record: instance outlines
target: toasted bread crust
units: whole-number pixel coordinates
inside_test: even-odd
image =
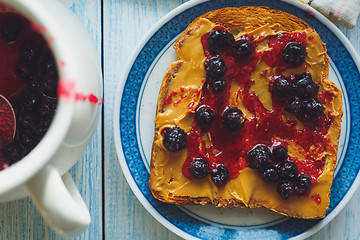
[[[169,93],[168,87],[178,72],[183,62],[188,60],[183,51],[182,46],[185,40],[192,36],[193,32],[199,28],[198,22],[200,18],[205,18],[218,25],[222,26],[232,33],[247,32],[252,31],[267,24],[274,25],[275,32],[289,32],[305,30],[311,28],[308,24],[302,20],[290,14],[277,10],[270,9],[266,7],[241,7],[239,8],[224,8],[208,12],[194,20],[181,35],[175,43],[174,48],[179,60],[171,65],[164,77],[159,94],[157,109],[157,113],[163,112],[166,97]],[[225,207],[245,207],[244,203],[234,198],[230,199],[211,199],[207,197],[200,197],[196,198],[187,196],[170,196],[166,199],[153,187],[156,181],[155,170],[157,167],[157,160],[159,153],[164,149],[153,143],[150,169],[151,171],[149,182],[150,189],[155,198],[161,201],[182,205],[188,205],[199,204],[203,205],[208,204]],[[253,208],[266,207],[284,215],[300,218],[323,218],[327,209],[320,211],[320,215],[314,216],[306,216],[282,206],[278,206],[274,207],[265,200],[261,201],[250,200],[247,206]],[[327,81],[329,67],[328,63],[328,59],[326,56],[324,67],[322,72],[321,81],[326,87],[338,93],[341,99],[341,93],[334,83]],[[336,166],[336,158],[327,159],[324,168],[328,169],[333,173]],[[335,120],[333,124],[340,126],[342,111],[341,106],[335,106],[340,115]],[[338,141],[340,134],[340,129],[335,135],[336,140],[333,145],[334,149],[337,151]],[[155,132],[154,143],[158,140],[158,135],[159,129],[156,127]],[[322,43],[323,51],[326,52],[325,44]]]

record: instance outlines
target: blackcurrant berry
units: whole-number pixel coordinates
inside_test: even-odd
[[[223,78],[218,78],[220,79],[214,78],[209,78],[209,85],[212,92],[216,94],[224,91],[227,85],[227,81]]]
[[[213,78],[219,78],[223,77],[226,73],[227,69],[225,62],[218,56],[207,59],[205,62],[205,67],[206,75]]]
[[[5,146],[3,150],[3,153],[6,158],[11,162],[9,163],[14,163],[24,157],[24,150],[20,143],[17,141],[12,141],[12,142]]]
[[[302,44],[295,42],[291,42],[287,44],[283,50],[283,57],[285,62],[294,67],[300,66],[305,60],[307,53],[305,48]]]
[[[215,114],[213,110],[207,107],[201,107],[197,109],[195,113],[195,119],[197,123],[201,126],[206,127],[210,126],[215,116]]]
[[[21,60],[16,64],[15,69],[15,71],[18,76],[24,79],[31,79],[35,76],[36,70],[36,69],[35,65],[31,62],[23,60]]]
[[[179,127],[177,127],[167,128],[163,136],[163,144],[166,149],[170,151],[178,151],[186,147],[187,141],[187,136],[183,129],[182,129]]]
[[[57,70],[55,60],[51,52],[47,52],[41,59],[40,61],[40,65],[41,73],[44,74],[50,74],[56,76],[57,76]]]
[[[278,171],[276,167],[271,165],[267,165],[267,166],[261,168],[260,170],[260,174],[264,181],[269,184],[273,184],[277,182],[279,179]]]
[[[16,17],[12,16],[8,16],[10,17],[6,18],[1,27],[1,29],[2,37],[9,43],[13,42],[17,40],[22,30],[22,24],[20,20]]]
[[[285,109],[289,112],[296,116],[300,116],[304,115],[304,101],[297,97],[291,97],[285,104]]]
[[[22,43],[20,49],[20,54],[23,59],[27,61],[33,61],[39,57],[40,55],[40,47],[38,43],[32,40],[27,40]]]
[[[295,80],[292,85],[292,87],[294,94],[300,98],[305,99],[307,99],[316,95],[318,91],[318,86],[313,82],[312,77],[310,73],[307,72],[296,76]]]
[[[280,75],[281,76],[276,76],[273,83],[273,91],[278,97],[283,98],[289,96],[291,92],[291,85],[287,79],[284,76]]]
[[[226,184],[229,180],[229,173],[227,169],[222,165],[217,166],[219,167],[214,168],[211,172],[211,177],[213,181],[216,186],[222,186]]]
[[[287,150],[285,146],[276,146],[278,147],[274,147],[272,154],[273,152],[273,158],[275,162],[282,162],[286,160],[287,160],[288,154],[287,155]]]
[[[22,103],[25,109],[34,109],[39,107],[41,103],[42,97],[40,92],[35,88],[31,88],[24,92],[24,93],[22,97]]]
[[[246,119],[243,114],[243,113],[240,109],[233,107],[231,107],[226,110],[223,115],[223,122],[226,127],[230,130],[236,130],[240,129],[244,126]]]
[[[283,161],[279,166],[279,176],[283,179],[285,179],[290,180],[296,178],[298,174],[298,170],[297,166],[294,162],[288,161]]]
[[[251,42],[247,40],[242,39],[235,42],[234,50],[235,56],[241,59],[247,58],[251,56],[254,51],[254,47],[252,43]]]
[[[293,196],[295,192],[293,183],[288,180],[285,180],[279,183],[278,183],[277,187],[277,191],[281,198],[282,197],[284,199],[288,199]]]
[[[324,113],[325,108],[319,100],[314,98],[312,98],[305,101],[304,106],[304,111],[306,115],[307,119],[312,120],[316,120],[320,118]]]
[[[300,195],[307,193],[311,186],[311,180],[309,176],[305,174],[302,174],[296,178],[294,182],[295,186],[295,192]]]
[[[210,168],[209,164],[203,159],[199,158],[197,158],[190,163],[188,168],[189,172],[193,178],[198,179],[204,178],[205,177],[209,174],[211,169]]]
[[[271,152],[268,147],[267,147],[263,145],[258,145],[252,149],[248,152],[247,158],[249,166],[250,167],[256,169],[258,169],[270,163],[271,163]]]
[[[231,45],[235,42],[235,39],[233,35],[225,30],[221,29],[216,29],[210,33],[207,39],[207,46],[209,50],[212,54],[216,54],[220,53],[223,49]]]

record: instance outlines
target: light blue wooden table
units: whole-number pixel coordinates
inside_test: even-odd
[[[142,38],[157,21],[170,11],[186,1],[178,0],[60,0],[76,14],[85,26],[95,45],[103,67],[104,79],[104,95],[105,101],[102,119],[86,151],[76,165],[71,169],[71,173],[90,211],[92,222],[89,228],[83,233],[72,239],[93,239],[97,240],[106,239],[132,239],[136,240],[149,239],[180,239],[155,220],[143,207],[132,192],[124,177],[118,162],[114,144],[113,129],[113,111],[116,89],[126,64],[135,47]],[[11,203],[0,203],[0,240],[17,239],[31,240],[46,239],[61,239],[47,226],[29,198],[25,198]],[[360,239],[360,190],[358,189],[351,200],[335,219],[309,239],[318,240]],[[354,29],[350,30],[340,27],[341,31],[345,34],[360,56],[360,18]]]

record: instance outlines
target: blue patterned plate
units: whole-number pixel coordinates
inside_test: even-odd
[[[320,14],[311,8],[297,1],[237,0],[218,0],[214,1],[194,0],[186,3],[172,11],[159,22],[142,41],[132,57],[120,84],[118,91],[114,116],[114,130],[116,147],[120,163],[125,176],[134,193],[147,210],[160,222],[171,231],[186,239],[251,239],[304,239],[319,230],[335,217],[350,199],[360,182],[359,172],[360,166],[360,158],[357,157],[360,147],[358,143],[360,139],[359,119],[360,60],[353,48],[345,37],[333,24]],[[330,72],[329,79],[336,83],[343,91],[343,108],[345,113],[342,120],[342,131],[339,144],[338,163],[333,184],[329,209],[325,218],[321,220],[303,220],[290,218],[282,216],[265,209],[225,209],[208,206],[196,206],[186,207],[163,203],[153,198],[148,186],[151,147],[154,134],[154,126],[157,98],[163,76],[171,62],[176,60],[176,55],[172,47],[177,38],[195,18],[211,10],[230,6],[235,7],[248,5],[267,6],[274,9],[278,9],[292,14],[304,20],[316,30],[326,44],[330,58]]]

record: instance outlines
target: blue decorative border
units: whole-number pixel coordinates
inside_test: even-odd
[[[120,105],[120,116],[119,121],[122,147],[126,163],[138,189],[153,207],[172,224],[182,231],[194,237],[208,239],[251,239],[284,239],[296,236],[308,230],[322,220],[310,220],[290,219],[286,222],[265,228],[251,229],[228,229],[204,223],[186,214],[176,206],[158,201],[153,198],[148,186],[149,175],[142,160],[136,136],[136,109],[141,87],[147,72],[155,58],[168,43],[188,26],[194,19],[202,14],[214,9],[232,6],[236,7],[249,5],[258,6],[264,6],[285,11],[303,19],[316,30],[327,45],[329,55],[334,62],[345,84],[349,99],[351,125],[348,149],[342,165],[334,181],[328,215],[341,202],[354,182],[360,169],[360,159],[356,157],[360,149],[359,141],[360,137],[359,124],[359,102],[360,76],[359,71],[349,52],[335,34],[316,18],[307,18],[304,11],[285,2],[258,0],[253,1],[249,0],[219,0],[205,2],[188,9],[175,16],[160,28],[148,41],[139,53],[132,66],[126,80]]]

